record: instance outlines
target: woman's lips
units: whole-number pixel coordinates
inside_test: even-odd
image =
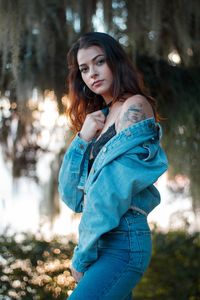
[[[94,87],[98,87],[98,86],[102,85],[103,81],[104,80],[97,80],[99,81],[95,81],[92,86]]]

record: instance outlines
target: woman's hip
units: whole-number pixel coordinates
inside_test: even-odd
[[[152,252],[152,245],[151,232],[149,226],[145,217],[140,217],[140,215],[136,215],[128,212],[121,218],[119,226],[103,235],[101,237],[98,241],[97,245],[98,249],[99,257],[103,255],[108,257],[108,259],[115,259],[121,261],[127,261],[130,267],[139,272],[144,272],[149,264]]]
[[[88,269],[72,294],[69,298],[71,300],[112,300],[131,299],[131,292],[140,280],[150,261],[151,253],[151,234],[146,220],[138,215],[133,215],[128,212],[121,219],[118,227],[101,236],[97,243],[98,251],[98,258]]]

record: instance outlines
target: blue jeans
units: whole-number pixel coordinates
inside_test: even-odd
[[[146,217],[138,212],[129,210],[121,219],[118,227],[101,236],[97,244],[99,257],[87,270],[75,289],[68,299],[69,300],[132,300],[132,290],[140,280],[143,274],[147,268],[150,262],[152,249],[151,234],[149,226]]]

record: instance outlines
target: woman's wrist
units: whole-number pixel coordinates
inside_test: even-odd
[[[81,139],[87,142],[90,142],[90,140],[84,137],[80,131],[78,134],[78,135]]]

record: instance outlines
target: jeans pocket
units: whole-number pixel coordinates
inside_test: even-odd
[[[137,230],[133,232],[132,232],[130,240],[131,254],[131,266],[136,270],[143,273],[147,268],[150,262],[152,251],[152,245],[151,234],[150,230]]]
[[[107,248],[116,249],[129,250],[129,235],[127,231],[117,230],[112,230],[102,235],[98,241],[98,248]]]

